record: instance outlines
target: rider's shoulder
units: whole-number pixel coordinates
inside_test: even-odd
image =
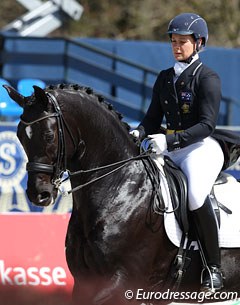
[[[199,78],[204,77],[214,77],[218,79],[220,79],[220,78],[216,71],[215,71],[208,66],[204,64],[202,64],[199,75],[201,77]]]

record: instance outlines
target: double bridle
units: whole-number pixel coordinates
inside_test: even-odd
[[[76,150],[76,146],[74,138],[68,125],[63,116],[61,109],[55,96],[49,93],[46,93],[48,97],[52,102],[54,110],[54,112],[29,122],[24,121],[20,116],[20,122],[26,126],[30,126],[36,123],[49,118],[55,117],[57,121],[58,137],[58,142],[57,159],[54,165],[44,163],[36,162],[28,162],[26,165],[26,170],[29,172],[41,172],[49,174],[53,176],[52,180],[52,184],[60,191],[62,195],[68,195],[82,188],[107,176],[119,170],[125,166],[130,161],[142,159],[149,156],[149,151],[145,151],[136,156],[130,158],[106,165],[86,170],[82,170],[71,172],[67,169],[67,157],[65,139],[65,127],[69,134]],[[60,190],[60,185],[71,177],[87,173],[94,172],[107,169],[115,167],[113,169],[106,173],[85,183],[65,192]],[[68,173],[68,177],[63,179],[63,174],[67,171]]]
[[[24,121],[20,116],[20,122],[25,125],[29,126],[46,119],[54,117],[57,121],[58,137],[58,142],[57,159],[54,165],[37,162],[29,162],[25,165],[28,172],[41,172],[49,174],[53,176],[51,183],[57,188],[64,197],[83,188],[119,170],[125,166],[130,162],[136,160],[142,160],[146,170],[152,182],[153,188],[153,196],[155,204],[154,203],[155,208],[154,211],[159,214],[174,212],[177,208],[171,211],[167,211],[161,192],[160,180],[161,178],[155,164],[150,156],[151,156],[151,148],[143,147],[144,141],[142,142],[141,151],[137,156],[135,156],[109,164],[89,169],[72,172],[67,169],[67,156],[65,138],[65,128],[70,136],[76,152],[77,146],[74,140],[74,138],[68,125],[64,118],[56,97],[49,93],[46,93],[53,105],[54,112],[46,115],[35,120],[28,122]],[[109,169],[110,170],[99,176],[94,178],[67,191],[63,191],[59,188],[61,184],[72,177],[84,174],[99,171]],[[63,175],[67,170],[68,176],[63,179]]]
[[[52,117],[56,118],[57,122],[58,136],[58,141],[57,158],[55,164],[49,164],[37,162],[28,162],[26,165],[26,170],[29,172],[41,172],[49,174],[53,176],[52,180],[52,184],[58,189],[62,181],[62,176],[66,169],[67,161],[65,138],[64,127],[66,128],[72,140],[76,149],[76,147],[73,136],[66,122],[65,121],[60,107],[55,96],[49,93],[46,93],[48,97],[52,102],[54,110],[54,112],[30,122],[24,121],[20,116],[20,122],[26,126],[30,126],[36,123],[41,121]]]

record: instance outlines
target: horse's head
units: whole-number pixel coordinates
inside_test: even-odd
[[[58,180],[61,176],[64,170],[64,142],[62,129],[63,129],[60,109],[56,103],[53,96],[49,95],[42,89],[34,85],[34,91],[33,95],[29,97],[25,97],[20,94],[13,88],[9,86],[4,86],[11,98],[24,109],[18,126],[17,135],[25,151],[28,158],[27,168],[28,174],[27,194],[31,202],[40,206],[46,206],[55,202],[58,191]]]
[[[7,90],[11,98],[23,108],[23,113],[20,118],[17,135],[27,155],[28,159],[27,167],[28,175],[27,195],[32,202],[41,206],[47,206],[55,201],[63,172],[67,169],[71,172],[97,167],[127,159],[138,154],[138,147],[129,135],[127,126],[121,122],[121,117],[108,103],[104,102],[103,98],[95,94],[87,88],[76,85],[61,85],[51,86],[44,90],[34,85],[34,92],[30,97],[25,97],[20,94],[13,88],[9,86],[4,86]],[[74,186],[79,183],[77,175],[71,175],[71,182]],[[93,172],[81,178],[81,183],[89,178],[90,175],[95,176]]]

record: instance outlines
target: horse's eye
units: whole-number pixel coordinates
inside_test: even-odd
[[[44,136],[45,141],[49,143],[52,143],[54,140],[54,134],[52,133],[46,133]]]

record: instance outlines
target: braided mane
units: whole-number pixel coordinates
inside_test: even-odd
[[[51,85],[47,86],[45,90],[59,90],[57,89],[83,92],[91,96],[96,97],[99,103],[105,107],[110,111],[114,113],[117,118],[118,118],[120,122],[127,130],[129,133],[130,128],[129,124],[123,121],[122,120],[123,116],[121,113],[114,109],[113,105],[107,102],[103,96],[94,92],[92,88],[79,85],[80,84],[68,84],[60,83],[62,84]]]

